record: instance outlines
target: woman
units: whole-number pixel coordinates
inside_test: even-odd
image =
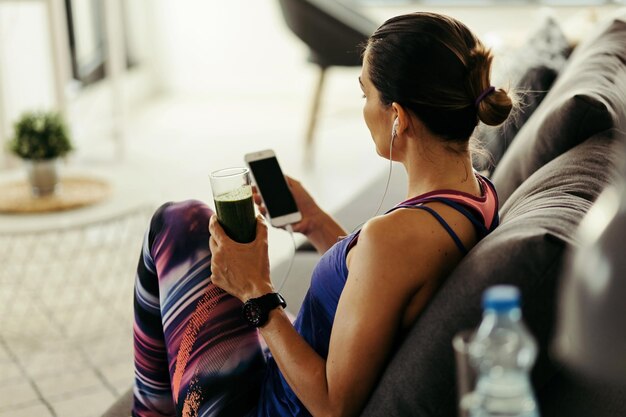
[[[293,230],[305,234],[323,256],[314,272],[310,288],[294,324],[289,320],[271,283],[267,250],[267,230],[262,218],[258,219],[256,241],[238,245],[227,237],[209,208],[196,201],[165,205],[155,214],[144,244],[135,293],[135,341],[136,353],[135,416],[309,416],[359,415],[395,347],[445,278],[468,250],[497,225],[497,197],[491,184],[472,170],[469,140],[479,120],[493,126],[505,121],[513,105],[508,93],[490,86],[491,54],[461,22],[437,14],[417,13],[389,19],[372,36],[365,47],[360,82],[365,100],[363,115],[380,156],[403,163],[408,175],[408,199],[383,215],[369,220],[361,230],[337,241],[347,233],[319,207],[298,182],[289,180],[303,219]],[[242,317],[242,302],[258,308]],[[269,349],[264,351],[258,336],[260,332]],[[257,194],[255,201],[265,211]],[[257,331],[247,320],[260,326]]]

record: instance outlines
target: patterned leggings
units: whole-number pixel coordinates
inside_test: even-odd
[[[135,379],[133,417],[247,416],[255,413],[266,365],[262,347],[257,330],[250,327],[240,318],[241,302],[211,283],[208,219],[213,213],[205,204],[196,201],[164,205],[154,215],[144,241],[136,278],[134,305]]]

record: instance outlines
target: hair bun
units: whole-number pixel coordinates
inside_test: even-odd
[[[482,122],[488,125],[495,126],[501,124],[507,119],[513,107],[513,101],[505,89],[497,89],[483,98],[477,105],[477,116]]]
[[[490,76],[493,57],[491,50],[486,47],[482,43],[478,42],[470,52],[467,64],[469,72],[468,77],[468,91],[474,102],[479,120],[488,125],[494,126],[503,123],[509,115],[514,105],[513,100],[505,89],[496,89],[483,97],[482,94],[488,91],[490,84]]]

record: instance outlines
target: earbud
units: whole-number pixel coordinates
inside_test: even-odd
[[[396,118],[393,123],[392,132],[392,139],[396,139],[394,138],[398,135],[397,134],[398,118]]]

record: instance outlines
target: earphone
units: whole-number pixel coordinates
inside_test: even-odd
[[[397,136],[397,129],[398,123],[398,119],[397,116],[393,123],[392,132],[392,142]]]

